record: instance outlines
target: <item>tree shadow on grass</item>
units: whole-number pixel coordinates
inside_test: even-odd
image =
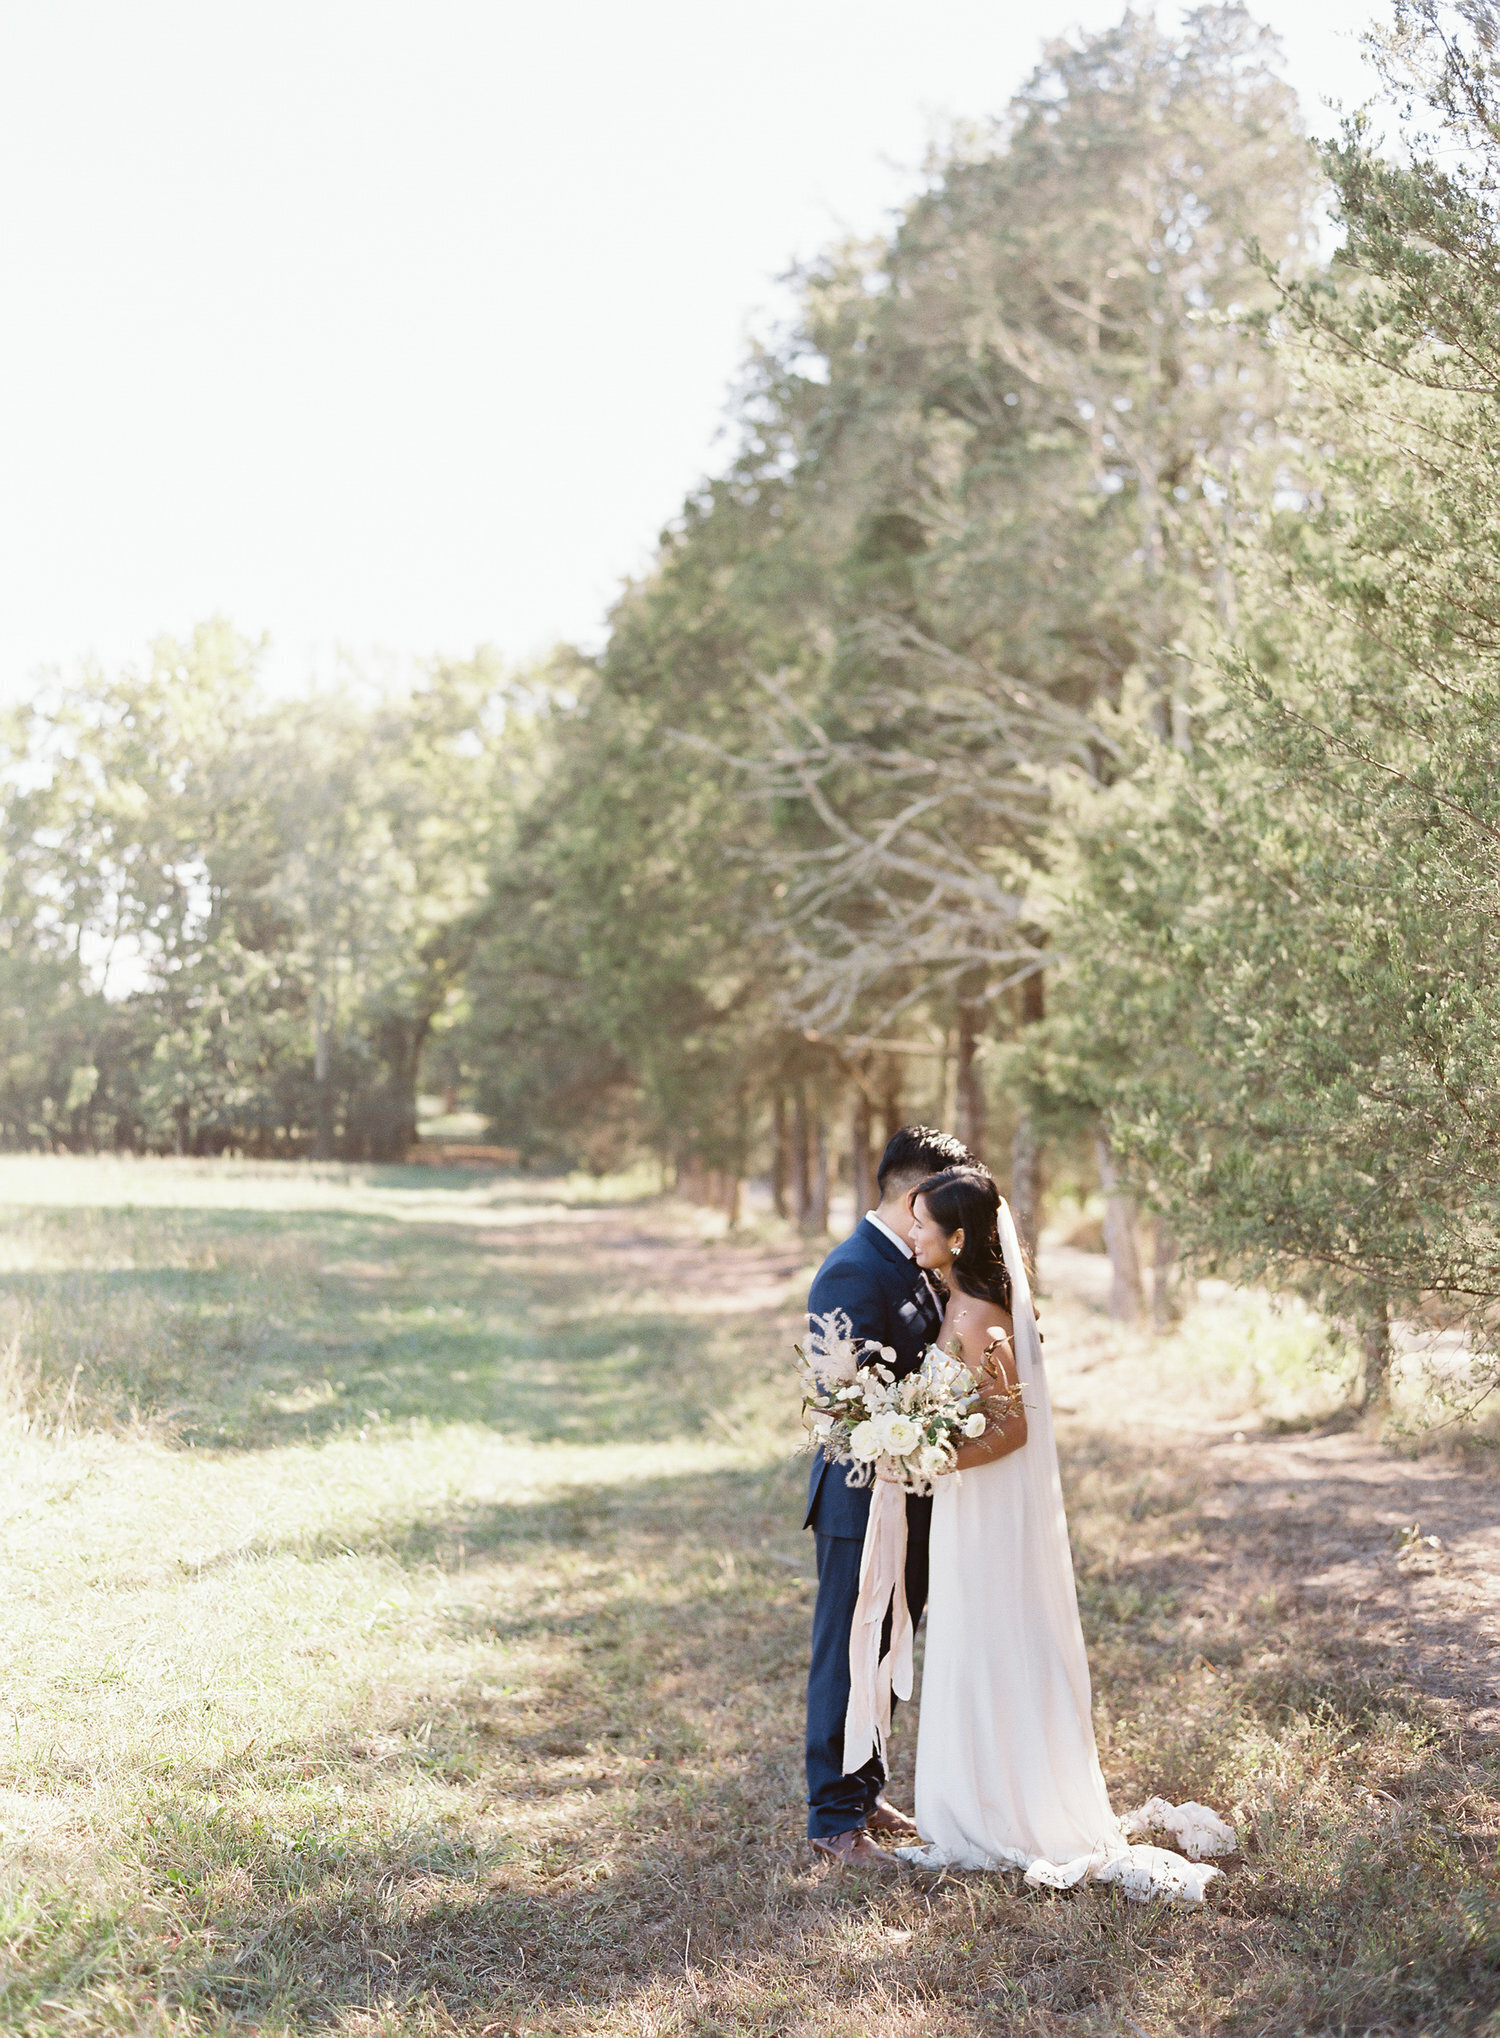
[[[400,1224],[359,1214],[308,1212],[290,1237],[284,1214],[186,1212],[172,1246],[202,1253],[211,1264],[20,1272],[0,1275],[0,1302],[8,1297],[53,1385],[75,1381],[74,1405],[107,1418],[155,1415],[181,1443],[251,1450],[325,1439],[372,1420],[476,1423],[535,1441],[660,1441],[700,1433],[742,1382],[747,1355],[773,1352],[784,1339],[774,1311],[761,1307],[708,1325],[664,1310],[657,1299],[621,1297],[601,1311],[597,1277],[585,1265],[553,1271],[526,1242],[480,1240],[470,1228]]]
[[[184,1819],[151,1863],[153,1895],[166,1906],[197,1889],[206,1925],[148,1977],[154,1998],[184,2012],[301,2034],[343,2026],[362,2011],[411,2031],[612,2029],[632,2004],[648,2002],[685,2032],[763,2034],[795,2029],[909,2029],[959,2034],[1069,2029],[1112,2030],[1117,2010],[1137,2009],[1143,1976],[1209,2011],[1199,2030],[1477,2031],[1495,1999],[1499,1941],[1480,1916],[1469,1938],[1451,1922],[1452,1875],[1439,1879],[1418,1830],[1349,1828],[1309,1875],[1296,1875],[1296,1844],[1282,1839],[1275,1860],[1254,1859],[1204,1912],[1135,1908],[1107,1890],[1032,1896],[1000,1876],[874,1880],[840,1877],[813,1865],[774,1801],[775,1773],[752,1759],[722,1767],[709,1788],[679,1767],[654,1786],[639,1783],[619,1800],[579,1791],[568,1829],[490,1833],[466,1843],[441,1822],[414,1823],[371,1846],[333,1834],[293,1842],[221,1815],[206,1832]],[[234,1907],[203,1900],[225,1870],[255,1884],[256,1901]],[[1451,1783],[1436,1756],[1407,1781],[1418,1799]],[[907,1984],[913,2022],[889,2023],[891,1983]],[[856,2021],[868,1990],[871,2023]]]
[[[670,1548],[673,1544],[745,1552],[770,1564],[777,1579],[814,1576],[811,1538],[800,1533],[806,1459],[789,1454],[752,1468],[723,1468],[700,1474],[652,1474],[556,1487],[505,1501],[452,1501],[356,1529],[269,1534],[239,1543],[194,1563],[195,1576],[208,1577],[247,1562],[291,1556],[307,1561],[349,1556],[386,1558],[406,1570],[430,1569],[471,1575],[480,1587],[486,1565],[551,1549],[611,1552],[626,1542]],[[511,1638],[558,1620],[555,1611],[537,1618],[466,1608],[447,1617],[455,1631]],[[595,1616],[581,1614],[576,1624],[587,1625]]]
[[[443,1613],[469,1667],[454,1685],[408,1689],[304,1745],[244,1749],[225,1763],[173,1769],[131,1845],[142,1866],[143,1917],[166,1916],[170,1930],[99,1918],[93,1954],[59,1926],[57,1957],[31,1962],[38,1995],[82,2001],[111,1945],[132,1944],[149,1992],[197,2014],[225,2013],[294,2030],[324,2028],[354,2009],[393,1999],[405,2011],[434,1995],[476,2028],[523,2002],[587,2003],[682,1968],[681,1911],[702,1946],[736,1947],[764,1913],[769,1883],[811,1873],[801,1850],[800,1708],[810,1604],[781,1468],[660,1478],[525,1507],[457,1508],[394,1539],[411,1563],[464,1563],[473,1597]],[[558,1593],[555,1573],[541,1577],[518,1606],[504,1559],[577,1536],[599,1555],[582,1605]]]
[[[382,2015],[405,2031],[604,2028],[646,2002],[700,2033],[858,2028],[859,2002],[906,1975],[938,2031],[1000,2033],[1139,2003],[1140,1977],[1165,1971],[1186,2000],[1223,2006],[1203,2030],[1285,2028],[1446,2028],[1432,2008],[1491,2001],[1495,1984],[1488,1913],[1454,1906],[1478,1871],[1453,1837],[1468,1817],[1448,1755],[1435,1744],[1391,1784],[1408,1811],[1340,1804],[1321,1780],[1315,1821],[1295,1804],[1203,1913],[1142,1912],[1103,1892],[1024,1898],[1000,1877],[871,1883],[824,1873],[801,1843],[800,1711],[810,1604],[805,1545],[796,1532],[797,1466],[654,1478],[505,1506],[458,1506],[385,1532],[381,1544],[412,1564],[464,1570],[473,1589],[438,1615],[464,1643],[463,1672],[442,1683],[443,1647],[422,1649],[440,1682],[412,1685],[306,1744],[245,1750],[225,1766],[173,1772],[132,1844],[141,1875],[141,1910],[57,1931],[55,1950],[31,1959],[33,1995],[10,2000],[14,2022],[34,1999],[82,2003],[105,1965],[128,1954],[130,1986],[185,2013],[299,2033]],[[1155,1654],[1122,1663],[1110,1698],[1118,1710],[1161,1701],[1162,1674],[1189,1661],[1196,1638],[1168,1627],[1148,1638]],[[1185,1741],[1180,1794],[1211,1797],[1212,1719]],[[565,1559],[519,1597],[509,1565],[542,1542]],[[1101,1649],[1131,1632],[1095,1608]],[[1188,1720],[1191,1695],[1175,1686],[1164,1704]],[[1348,1707],[1339,1732],[1358,1735],[1367,1722]],[[1134,1579],[1146,1606],[1155,1577]],[[573,1568],[578,1544],[596,1560]]]
[[[1250,1452],[1154,1440],[1148,1453],[1137,1439],[1098,1432],[1071,1436],[1065,1449],[1065,1472],[1079,1546],[1080,1596],[1091,1638],[1133,1640],[1146,1648],[1194,1638],[1193,1654],[1231,1668],[1243,1666],[1268,1708],[1318,1707],[1364,1721],[1383,1704],[1429,1698],[1449,1725],[1492,1737],[1500,1709],[1500,1653],[1475,1604],[1475,1588],[1451,1589],[1448,1550],[1468,1535],[1479,1548],[1500,1522],[1500,1503],[1492,1479],[1436,1458],[1412,1462],[1357,1439],[1342,1456],[1338,1435],[1315,1457],[1299,1434],[1260,1439]],[[1440,1534],[1440,1550],[1403,1553],[1392,1524],[1415,1519]]]

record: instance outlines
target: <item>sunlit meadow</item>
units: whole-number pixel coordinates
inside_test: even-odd
[[[1103,1758],[1119,1803],[1151,1790],[1212,1801],[1241,1823],[1243,1852],[1202,1912],[1132,1907],[1108,1892],[1033,1897],[1006,1877],[839,1879],[801,1843],[800,1706],[813,1567],[800,1521],[795,1392],[786,1358],[811,1248],[772,1224],[724,1238],[721,1221],[621,1185],[339,1167],[0,1159],[0,1411],[4,1415],[0,2025],[27,2038],[73,2033],[858,2034],[1481,2031],[1500,1997],[1496,1766],[1345,1620],[1253,1591],[1204,1596],[1233,1519],[1207,1519],[1202,1442],[1131,1432],[1143,1396],[1197,1411],[1200,1438],[1275,1402],[1318,1410],[1317,1332],[1220,1296],[1172,1338],[1130,1344],[1075,1300],[1049,1308]]]

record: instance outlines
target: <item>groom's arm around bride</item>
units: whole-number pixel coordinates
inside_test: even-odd
[[[817,1849],[842,1861],[880,1863],[891,1859],[871,1842],[868,1833],[908,1836],[915,1828],[881,1801],[886,1771],[876,1755],[850,1776],[843,1773],[843,1733],[850,1688],[849,1645],[871,1489],[847,1485],[846,1466],[826,1463],[820,1451],[812,1463],[805,1523],[815,1534],[818,1580],[808,1687],[806,1749],[809,1837]],[[888,1143],[878,1171],[879,1203],[825,1259],[812,1284],[808,1305],[810,1319],[839,1311],[849,1318],[852,1336],[893,1348],[898,1377],[914,1370],[942,1324],[939,1302],[911,1255],[909,1195],[918,1184],[943,1168],[976,1164],[960,1141],[925,1126],[901,1128]],[[914,1625],[920,1619],[926,1598],[929,1500],[909,1498],[906,1597]]]

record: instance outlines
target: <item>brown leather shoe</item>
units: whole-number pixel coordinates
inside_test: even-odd
[[[915,1821],[902,1813],[883,1798],[878,1798],[873,1808],[868,1812],[866,1823],[869,1832],[883,1839],[895,1839],[903,1841],[913,1841],[919,1839],[919,1831]]]
[[[867,1869],[893,1869],[899,1866],[895,1856],[874,1843],[865,1828],[861,1827],[826,1838],[813,1837],[810,1843],[813,1850],[843,1867]]]

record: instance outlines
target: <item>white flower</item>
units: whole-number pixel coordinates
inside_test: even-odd
[[[968,1439],[978,1439],[984,1435],[987,1425],[986,1415],[981,1411],[976,1411],[967,1417],[962,1426],[962,1434]]]
[[[814,1415],[811,1426],[814,1434],[820,1437],[826,1437],[833,1428],[834,1419],[831,1414],[820,1411]]]
[[[883,1449],[891,1455],[901,1457],[914,1449],[921,1439],[919,1426],[907,1416],[897,1413],[890,1413],[883,1416],[876,1425],[880,1434]]]
[[[923,1476],[931,1478],[941,1475],[949,1469],[950,1461],[947,1454],[941,1447],[930,1444],[924,1447],[920,1455],[918,1468]]]
[[[922,1368],[922,1376],[927,1387],[938,1398],[956,1396],[971,1390],[973,1383],[972,1376],[962,1363],[932,1346]]]
[[[883,1446],[876,1424],[866,1419],[855,1426],[849,1438],[849,1447],[852,1457],[860,1461],[870,1461],[881,1455]]]

